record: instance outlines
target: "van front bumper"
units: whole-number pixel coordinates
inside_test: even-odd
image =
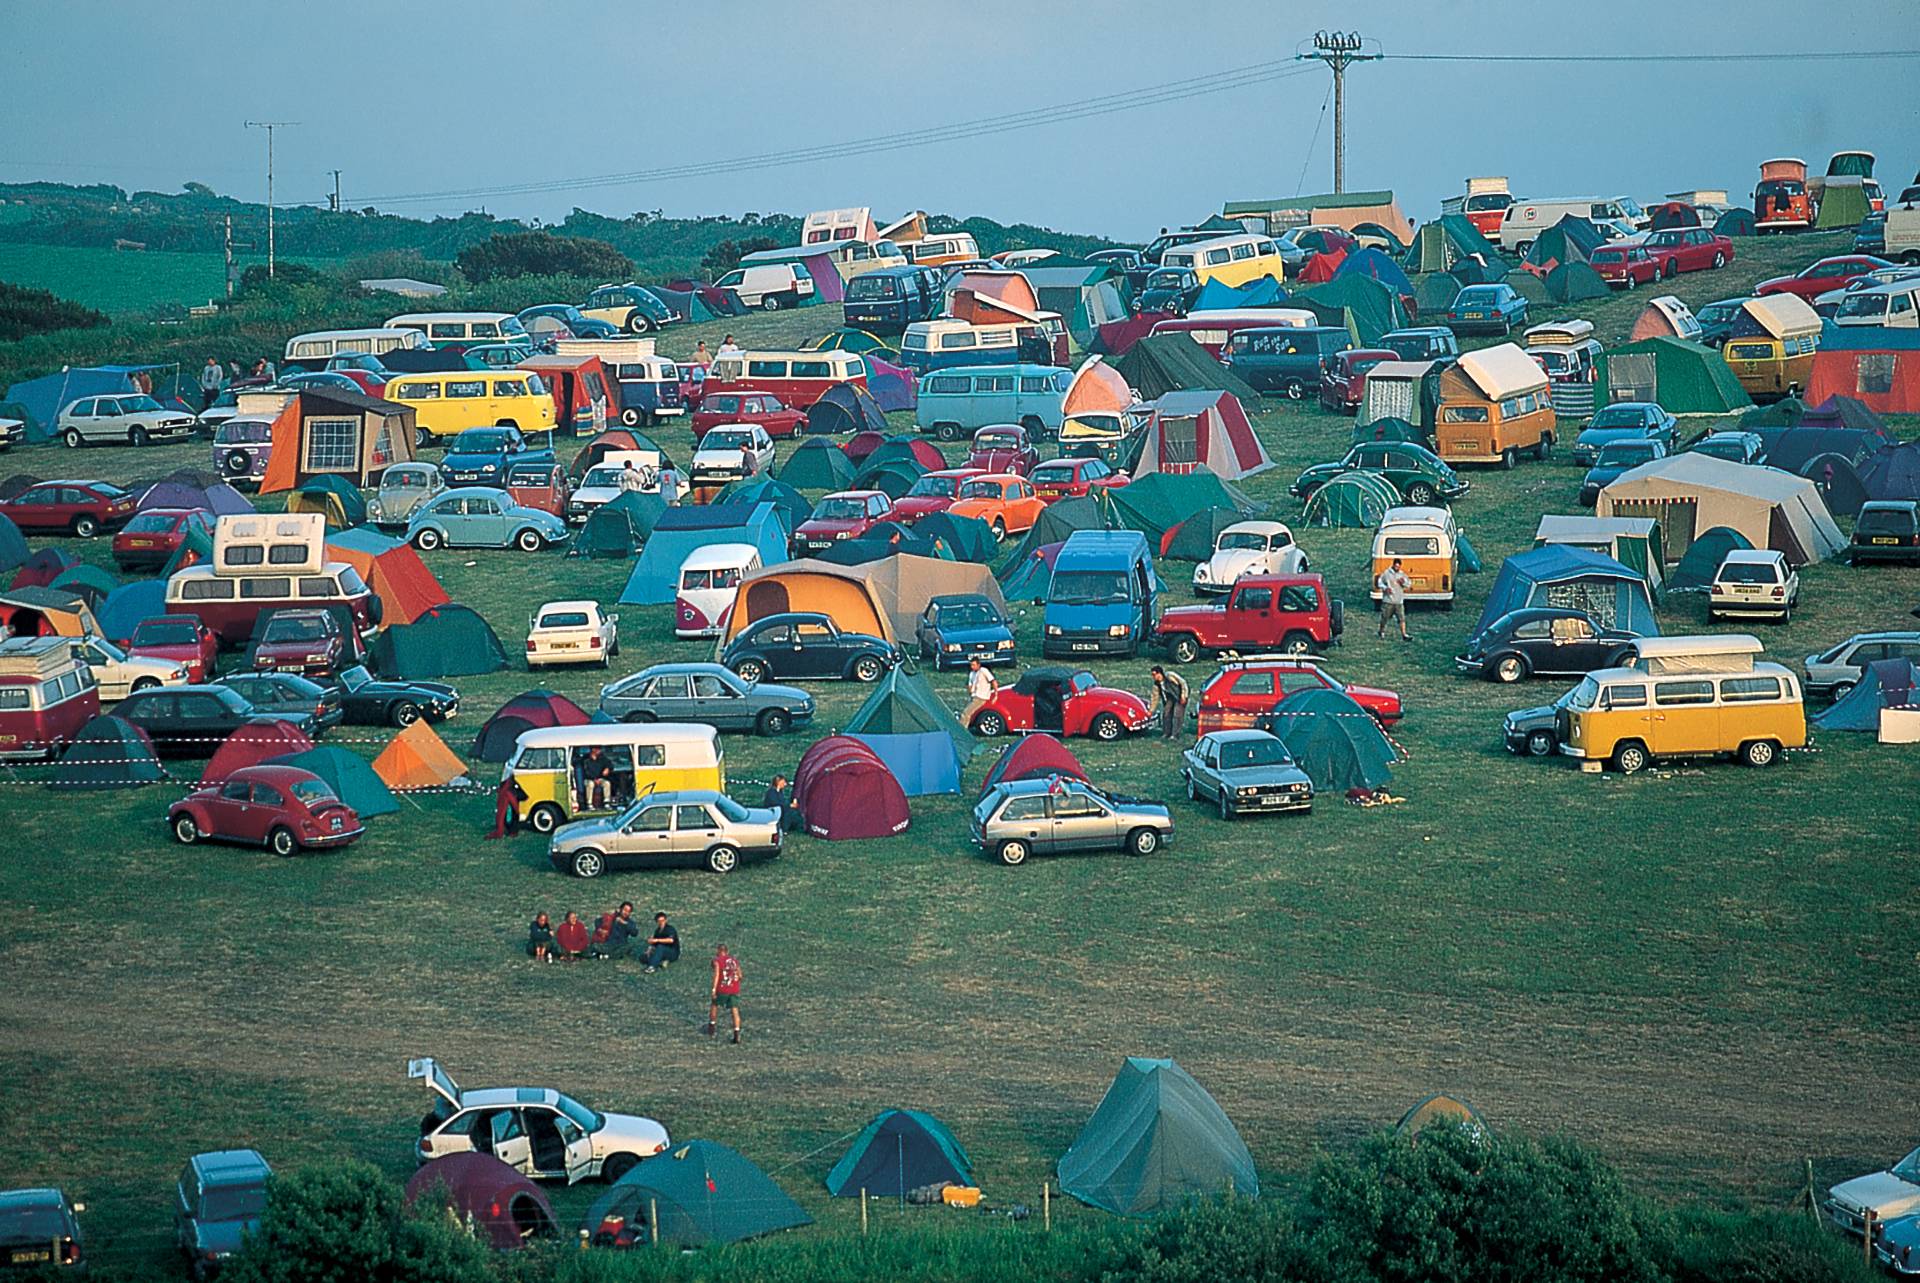
[[[1126,655],[1135,649],[1137,639],[1131,635],[1127,637],[1113,637],[1104,632],[1097,634],[1077,634],[1069,633],[1058,636],[1048,636],[1043,639],[1043,655],[1047,657],[1071,657],[1091,655]]]

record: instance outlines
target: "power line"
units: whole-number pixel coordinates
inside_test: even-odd
[[[1623,63],[1644,64],[1793,62],[1841,60],[1891,60],[1920,58],[1920,50],[1874,50],[1870,51],[1816,51],[1803,53],[1681,54],[1610,55],[1604,54],[1383,54],[1382,57],[1398,61],[1499,63]]]

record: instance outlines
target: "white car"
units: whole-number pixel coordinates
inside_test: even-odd
[[[1920,1149],[1916,1149],[1886,1170],[1857,1177],[1831,1187],[1827,1206],[1830,1217],[1840,1227],[1854,1234],[1863,1234],[1866,1216],[1870,1211],[1880,1225],[1899,1217],[1920,1213]]]
[[[1715,574],[1709,589],[1708,620],[1736,616],[1771,616],[1781,623],[1789,622],[1798,597],[1799,583],[1797,572],[1788,565],[1782,552],[1763,549],[1735,549],[1729,551]]]
[[[575,1182],[595,1177],[615,1182],[642,1160],[666,1149],[671,1140],[663,1125],[645,1117],[598,1112],[555,1090],[544,1088],[505,1088],[462,1091],[433,1058],[415,1058],[408,1061],[408,1078],[425,1080],[437,1098],[431,1111],[421,1121],[415,1156],[421,1164],[453,1153],[488,1152],[529,1177]]]
[[[145,656],[130,655],[106,639],[96,636],[86,636],[74,639],[71,648],[73,657],[90,668],[98,687],[99,698],[104,702],[120,701],[134,691],[164,685],[189,685],[189,673],[185,666],[174,661]]]
[[[54,432],[67,446],[75,448],[91,444],[123,444],[135,446],[190,437],[197,429],[197,421],[191,414],[167,409],[149,395],[123,394],[116,396],[84,397],[68,405],[57,417]]]
[[[1298,574],[1307,572],[1308,561],[1305,553],[1295,542],[1290,528],[1283,523],[1261,520],[1236,522],[1219,533],[1211,557],[1196,567],[1192,580],[1193,591],[1202,594],[1227,594],[1238,579],[1246,575]]]
[[[588,600],[566,600],[546,603],[532,617],[526,644],[526,661],[529,669],[544,665],[590,663],[606,667],[619,652],[617,629],[618,615],[604,613],[596,602]]]
[[[580,483],[569,495],[566,519],[573,524],[582,524],[595,509],[617,497],[622,492],[620,483],[627,459],[633,459],[635,468],[640,474],[640,490],[644,493],[661,493],[669,503],[676,503],[685,498],[690,489],[686,476],[668,466],[663,477],[661,456],[655,451],[610,451],[595,465],[587,470]],[[665,482],[670,478],[673,483],[672,493],[665,492]]]
[[[1812,301],[1815,312],[1824,317],[1831,317],[1848,296],[1881,285],[1903,282],[1920,276],[1920,266],[1898,265],[1873,270],[1848,282],[1845,286],[1818,294]]]
[[[757,424],[732,423],[716,425],[703,436],[691,461],[692,485],[721,485],[765,472],[772,466],[774,459],[774,443],[765,429]]]

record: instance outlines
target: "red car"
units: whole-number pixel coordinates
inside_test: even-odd
[[[959,487],[966,481],[986,474],[978,468],[963,467],[939,470],[922,475],[905,495],[893,504],[892,519],[909,525],[921,518],[950,508],[957,499]]]
[[[1875,256],[1855,254],[1821,259],[1793,276],[1771,278],[1758,285],[1755,292],[1759,295],[1786,293],[1795,294],[1810,304],[1816,296],[1829,290],[1841,289],[1855,279],[1877,269],[1890,267],[1895,265]]]
[[[68,533],[88,539],[102,530],[115,530],[128,522],[136,512],[136,497],[117,486],[98,480],[57,480],[35,484],[10,500],[0,501],[0,514],[7,515],[22,532],[49,533]]]
[[[254,649],[253,666],[257,671],[289,673],[304,676],[325,676],[360,663],[364,656],[357,633],[342,627],[333,613],[324,609],[277,610],[268,619]]]
[[[1399,360],[1399,354],[1389,349],[1362,349],[1349,350],[1333,354],[1322,365],[1319,389],[1319,403],[1323,409],[1346,413],[1356,413],[1364,397],[1366,372],[1381,362]]]
[[[1609,286],[1632,289],[1641,284],[1650,284],[1662,278],[1662,263],[1640,245],[1605,244],[1596,248],[1590,253],[1589,264]]]
[[[516,503],[566,518],[571,492],[571,483],[564,465],[550,462],[510,464],[506,472],[505,487]]]
[[[171,559],[191,531],[197,530],[211,538],[213,527],[211,516],[201,509],[155,508],[136,513],[112,540],[111,553],[116,563],[124,569],[145,569],[163,566]]]
[[[827,495],[815,507],[808,519],[795,530],[791,543],[796,556],[803,556],[826,548],[836,541],[862,536],[877,523],[892,519],[892,502],[885,493],[877,490],[850,490]]]
[[[1320,687],[1343,692],[1389,728],[1401,719],[1403,712],[1400,696],[1394,691],[1341,683],[1310,658],[1244,660],[1224,665],[1201,691],[1199,709],[1201,734],[1220,729],[1251,727],[1257,715],[1273,711],[1287,696],[1301,689]]]
[[[1703,227],[1671,228],[1650,232],[1641,243],[1647,253],[1659,263],[1664,276],[1671,277],[1681,272],[1717,269],[1733,261],[1735,249],[1730,238]]]
[[[1104,741],[1117,741],[1128,733],[1145,729],[1151,719],[1146,702],[1131,692],[1099,685],[1089,671],[1050,666],[1029,669],[1011,686],[1001,686],[973,718],[969,728],[977,734],[992,737],[1014,732],[1041,730],[1060,736],[1087,736]]]
[[[1335,644],[1344,627],[1343,604],[1331,598],[1319,574],[1246,575],[1235,582],[1225,603],[1166,607],[1155,627],[1149,643],[1165,650],[1176,663],[1192,663],[1207,653],[1275,651],[1305,655]]]
[[[129,654],[167,660],[186,666],[189,683],[200,684],[210,680],[214,671],[218,650],[218,637],[198,616],[173,614],[146,618],[136,626],[128,647]]]
[[[987,473],[1009,473],[1024,476],[1040,461],[1038,453],[1029,442],[1024,427],[1010,424],[984,426],[974,434],[970,453],[965,466],[979,469]]]
[[[209,840],[261,845],[285,858],[306,849],[344,846],[365,832],[357,813],[339,798],[328,783],[309,771],[282,765],[241,766],[225,778],[195,790],[169,807],[168,824],[175,838],[184,845]]]
[[[702,400],[708,365],[694,362],[676,364],[682,405],[690,410],[698,409]]]
[[[1130,482],[1130,477],[1122,472],[1116,472],[1102,459],[1073,457],[1051,460],[1035,465],[1028,475],[1038,495],[1048,503],[1070,497],[1088,497],[1094,490],[1123,487]]]
[[[715,391],[703,396],[691,416],[691,425],[696,443],[713,427],[729,423],[757,424],[765,429],[770,437],[777,439],[794,437],[806,422],[808,416],[802,411],[788,407],[774,394]]]

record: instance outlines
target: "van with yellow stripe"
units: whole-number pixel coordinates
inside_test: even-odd
[[[1609,763],[1623,774],[1635,774],[1656,760],[1731,756],[1751,767],[1773,765],[1783,749],[1801,748],[1807,741],[1803,694],[1795,676],[1783,666],[1768,662],[1741,664],[1735,655],[1713,664],[1650,663],[1648,667],[1624,667],[1595,671],[1577,685],[1557,715],[1560,752],[1591,763]]]
[[[502,776],[517,786],[515,807],[519,821],[546,835],[565,822],[582,816],[615,813],[646,793],[692,789],[726,791],[725,760],[717,730],[709,725],[641,722],[534,728],[520,734]],[[611,787],[589,791],[588,781],[611,769]]]

